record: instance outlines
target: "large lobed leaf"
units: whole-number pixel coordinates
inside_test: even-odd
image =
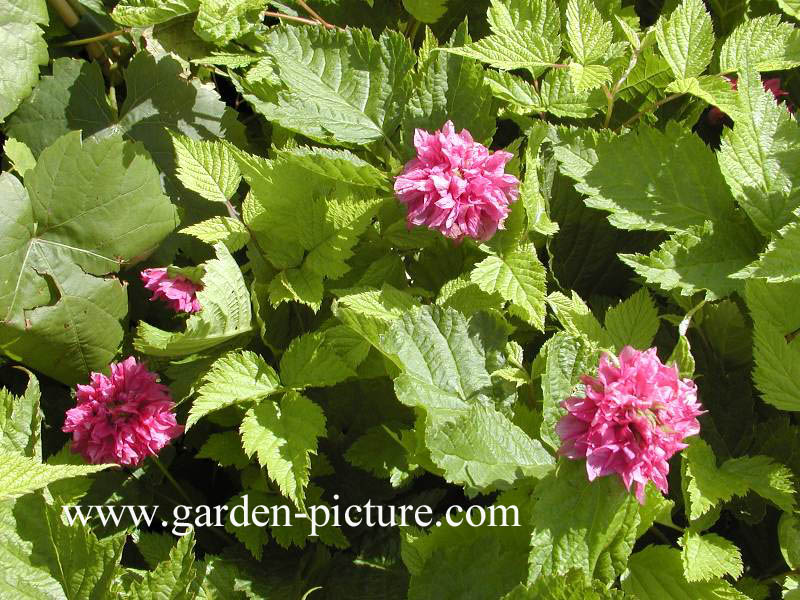
[[[47,63],[48,59],[47,45],[43,38],[43,30],[39,27],[48,24],[47,3],[43,0],[1,0],[0,5],[0,123],[17,108],[19,104],[32,90],[39,78],[39,66]]]

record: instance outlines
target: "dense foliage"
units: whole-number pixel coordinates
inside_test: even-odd
[[[0,597],[42,599],[169,598],[486,600],[664,598],[693,600],[800,597],[800,522],[795,514],[800,460],[800,339],[800,129],[793,106],[800,100],[800,4],[793,0],[323,0],[64,0],[0,0],[0,121],[4,138],[0,196],[0,533]],[[684,390],[698,389],[700,431],[671,459],[668,480],[646,486],[642,504],[615,473],[588,480],[586,462],[558,454],[565,399],[586,393],[580,378],[626,347],[657,350],[647,360],[677,367]],[[395,179],[416,155],[415,130],[438,131],[448,122],[504,158],[495,185],[512,200],[500,229],[453,229],[431,213],[407,227],[411,199],[395,196]],[[322,527],[314,537],[308,519],[285,526],[200,526],[179,538],[169,529],[175,504],[237,507],[246,501],[303,513],[316,505],[428,505],[440,517],[449,506],[517,506],[520,527]],[[149,528],[97,518],[68,524],[63,505],[159,505],[158,519]],[[130,409],[117,397],[129,384],[98,375],[133,355],[124,366],[140,373],[158,404],[161,438],[151,440],[147,397]],[[69,431],[123,422],[132,437],[122,446],[108,429],[89,432],[105,449],[95,452],[62,431],[69,409]],[[120,402],[91,417],[76,401],[103,402]]]

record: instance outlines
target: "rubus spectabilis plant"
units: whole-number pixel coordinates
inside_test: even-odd
[[[800,466],[800,340],[800,130],[794,109],[800,96],[800,7],[793,1],[463,0],[0,0],[0,120],[3,136],[0,237],[0,598],[515,600],[536,599],[765,599],[800,595],[800,533],[795,492]],[[238,526],[231,515],[255,504],[307,515],[315,508],[366,504],[430,506],[436,523],[450,507],[515,508],[518,525],[354,526],[330,523],[313,533],[308,519],[279,524]],[[64,505],[159,506],[151,526],[91,517],[69,523]],[[175,505],[208,506],[226,516],[220,524],[202,521],[177,540],[170,528]]]

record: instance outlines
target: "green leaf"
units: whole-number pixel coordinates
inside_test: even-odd
[[[547,301],[555,316],[567,332],[576,337],[583,338],[590,345],[601,347],[609,347],[614,344],[608,334],[582,299],[573,290],[572,297],[568,298],[559,292],[554,292],[547,297]]]
[[[621,350],[626,345],[642,350],[650,348],[659,326],[658,312],[647,290],[643,288],[626,300],[609,309],[605,317],[605,327],[612,339],[617,350]]]
[[[77,523],[68,526],[62,519],[60,507],[48,506],[40,495],[28,495],[14,502],[0,502],[0,565],[0,595],[13,599],[57,600],[104,600],[112,595],[111,591],[119,565],[126,537],[124,533],[98,540],[89,528]]]
[[[743,566],[740,550],[732,542],[716,534],[711,533],[702,535],[689,529],[680,540],[682,549],[681,556],[686,580],[690,582],[701,581],[708,581],[728,575],[737,580],[742,574]]]
[[[331,351],[330,342],[327,338],[326,332],[313,332],[301,336],[292,341],[289,347],[283,355],[280,362],[280,369],[281,379],[286,386],[299,389],[307,387],[325,387],[335,385],[348,378],[356,375],[355,371],[337,354]]]
[[[800,4],[798,4],[797,0],[778,0],[778,4],[783,11],[796,19],[800,19]]]
[[[423,23],[435,23],[447,12],[447,0],[403,0],[403,6],[414,18]]]
[[[412,296],[395,288],[388,284],[384,284],[380,290],[356,290],[341,296],[334,306],[334,313],[339,320],[358,333],[371,344],[380,350],[383,346],[381,338],[388,330],[392,323],[406,311],[415,306],[419,306],[419,302]]]
[[[145,572],[142,580],[134,582],[130,589],[130,599],[135,600],[151,600],[155,598],[162,600],[190,600],[196,597],[201,580],[195,567],[194,543],[194,533],[193,531],[179,539],[175,547],[170,551],[168,559],[158,564],[154,570]]]
[[[770,282],[780,283],[800,278],[800,269],[796,257],[800,251],[800,223],[794,221],[775,233],[772,239],[760,256],[758,260],[740,273],[742,275],[763,278]]]
[[[558,117],[587,118],[597,112],[597,108],[591,100],[589,91],[578,91],[568,69],[552,69],[542,77],[538,93],[531,84],[519,77],[505,72],[487,71],[487,81],[496,97],[512,104],[511,109],[515,112],[526,114],[538,112],[546,112]]]
[[[14,170],[24,179],[26,173],[35,167],[36,161],[30,149],[27,145],[12,138],[5,140],[3,148],[4,153],[10,162]]]
[[[717,579],[707,582],[688,582],[684,576],[680,550],[665,546],[650,546],[631,556],[627,570],[622,579],[622,589],[640,600],[658,600],[668,597],[674,600],[748,600],[746,596],[721,579]]]
[[[409,73],[416,60],[406,38],[397,32],[386,32],[376,41],[370,32],[362,29],[330,30],[320,27],[277,27],[268,35],[265,49],[273,59],[285,89],[279,93],[277,104],[267,117],[312,139],[330,143],[345,143],[364,144],[384,137],[389,138],[399,124],[401,112],[410,94]]]
[[[181,332],[171,333],[155,327],[145,322],[140,322],[137,328],[134,344],[138,351],[152,356],[173,357],[184,356],[207,350],[251,331],[251,310],[249,292],[245,283],[239,266],[222,244],[216,244],[215,249],[217,257],[203,263],[205,274],[202,279],[202,289],[197,292],[197,298],[201,307],[200,311],[191,315],[186,322],[185,330]]]
[[[300,509],[304,509],[305,489],[308,484],[311,462],[310,456],[317,453],[318,439],[325,434],[325,417],[318,405],[296,392],[288,392],[282,398],[279,404],[267,399],[246,413],[240,429],[244,450],[250,456],[256,454],[261,465],[266,468],[269,476],[279,487],[282,493],[292,500]]]
[[[489,373],[502,365],[506,334],[500,324],[484,313],[479,313],[468,320],[455,310],[427,306],[406,313],[397,320],[383,339],[383,350],[401,368],[402,374],[394,380],[396,396],[404,404],[418,408],[425,416],[425,441],[436,466],[444,470],[444,476],[450,482],[468,486],[466,490],[488,490],[506,486],[525,476],[539,477],[552,468],[553,461],[538,441],[530,438],[495,407],[500,391],[494,388]]]
[[[670,122],[663,133],[657,129],[642,125],[635,131],[608,141],[602,140],[596,146],[597,161],[576,187],[580,191],[591,196],[585,202],[589,206],[610,212],[609,221],[617,228],[677,231],[704,224],[708,220],[715,222],[733,219],[733,199],[713,154],[698,136]],[[631,159],[636,161],[637,169],[629,169]]]
[[[666,92],[682,94],[690,94],[719,109],[736,121],[740,118],[739,105],[737,100],[738,96],[727,79],[719,75],[708,75],[675,80],[665,88]]]
[[[5,388],[0,388],[0,451],[41,459],[41,427],[43,416],[40,406],[40,390],[38,380],[32,373],[28,373],[28,381],[24,394],[18,397],[12,394]]]
[[[200,0],[121,0],[115,7],[111,15],[114,20],[121,25],[135,27],[147,26],[165,22],[176,17],[196,12],[199,6]]]
[[[785,107],[777,105],[772,94],[764,90],[759,75],[752,71],[742,71],[739,76],[738,85],[739,115],[736,120],[736,128],[725,131],[718,157],[720,167],[737,201],[761,232],[768,235],[783,227],[794,219],[793,211],[800,206],[800,159],[797,152],[792,151],[800,142],[800,127]]]
[[[221,216],[217,216],[182,229],[178,233],[190,235],[206,243],[213,245],[222,242],[230,252],[236,252],[247,244],[250,239],[250,234],[246,227],[240,220]]]
[[[392,487],[398,487],[406,483],[412,478],[417,467],[410,465],[408,452],[395,431],[389,429],[385,426],[377,426],[368,430],[353,443],[347,450],[344,456],[349,463],[371,473],[380,478],[389,479]],[[400,435],[413,435],[413,431],[401,430]]]
[[[17,108],[22,100],[29,95],[39,79],[39,66],[48,63],[48,51],[41,26],[47,25],[49,20],[46,0],[1,0],[0,5],[0,59],[0,123]]]
[[[277,150],[275,155],[287,163],[299,167],[333,182],[340,182],[351,186],[371,188],[382,190],[389,190],[391,186],[385,173],[359,157],[347,150],[318,147],[309,147],[302,146]]]
[[[172,133],[171,135],[176,157],[176,174],[181,183],[188,189],[197,193],[205,199],[214,202],[226,203],[236,191],[241,180],[241,174],[236,160],[226,145],[219,141],[197,141],[182,135]]]
[[[227,431],[222,433],[211,434],[208,439],[203,445],[195,456],[197,458],[207,458],[215,461],[222,467],[233,466],[241,471],[250,464],[250,460],[241,447],[241,441],[238,432],[234,431]]]
[[[716,467],[716,459],[710,447],[701,439],[693,437],[683,455],[686,466],[687,488],[689,501],[688,514],[690,519],[695,520],[699,518],[720,502],[728,501],[735,496],[744,496],[751,490],[786,511],[791,511],[795,505],[791,470],[765,456],[746,456],[727,460],[720,467]]]
[[[560,29],[560,12],[557,4],[552,0],[492,0],[487,17],[492,34],[478,41],[459,48],[445,48],[440,50],[479,60],[501,70],[527,69],[536,77],[547,67],[557,62],[561,50]]]
[[[537,498],[532,517],[534,528],[531,545],[529,582],[534,581],[538,576],[560,574],[576,568],[591,577],[610,583],[621,573],[633,548],[638,518],[638,504],[634,496],[625,489],[617,476],[601,477],[592,482],[588,481],[585,462],[562,461],[555,472],[540,482],[534,493]]]
[[[507,301],[511,303],[510,311],[538,329],[543,330],[546,311],[545,302],[546,291],[545,270],[536,255],[535,247],[531,244],[524,244],[505,255],[491,255],[476,265],[470,276],[471,280],[484,291],[491,294],[497,292]]]
[[[45,487],[51,483],[68,478],[81,476],[100,471],[113,466],[109,464],[95,465],[49,465],[41,464],[39,460],[3,450],[0,455],[0,500],[5,500],[17,497]]]
[[[249,351],[229,352],[215,361],[204,377],[204,382],[197,392],[197,397],[192,404],[186,424],[187,429],[207,414],[231,405],[259,401],[280,390],[280,384],[277,374],[259,355]]]
[[[620,259],[631,267],[649,283],[656,285],[666,291],[677,289],[686,297],[705,289],[709,298],[722,298],[742,289],[742,283],[731,278],[752,261],[756,256],[759,238],[750,226],[732,224],[721,221],[713,224],[709,221],[704,227],[693,227],[686,232],[676,234],[648,255],[636,254],[620,254]]]
[[[266,0],[201,0],[198,15],[194,25],[194,30],[200,38],[218,45],[222,45],[255,29],[259,24],[262,18],[261,13],[267,4]]]
[[[470,489],[489,489],[499,482],[511,482],[523,477],[542,477],[552,469],[553,462],[551,457],[537,440],[532,439],[523,430],[509,422],[507,417],[492,407],[480,404],[474,404],[454,420],[431,425],[426,432],[426,444],[430,451],[431,460],[444,471],[444,476],[447,481],[463,485]]]
[[[612,74],[609,68],[603,65],[583,65],[579,63],[570,63],[568,72],[576,91],[579,92],[591,90],[598,88],[605,84],[610,82],[612,78]]]
[[[783,557],[790,569],[796,569],[800,562],[800,524],[795,514],[791,513],[783,513],[778,524],[778,534],[781,552]]]
[[[659,50],[667,61],[674,75],[678,80],[701,75],[711,61],[714,41],[714,32],[711,18],[701,0],[684,0],[668,17],[661,16],[655,27],[655,31]]]
[[[176,209],[162,193],[158,171],[141,147],[124,141],[118,136],[82,142],[79,131],[63,137],[42,153],[35,168],[26,175],[26,189],[10,173],[0,176],[6,208],[0,220],[0,346],[4,353],[69,385],[86,377],[89,372],[103,370],[116,354],[123,332],[119,322],[127,312],[126,291],[117,279],[99,277],[117,272],[124,263],[134,262],[151,252],[176,225]]]
[[[507,595],[502,597],[502,600],[625,600],[631,597],[616,589],[607,589],[605,584],[597,580],[587,581],[586,576],[580,571],[575,569],[570,571],[565,575],[543,575],[539,577],[531,584],[527,586],[520,585]]]
[[[780,15],[767,15],[746,20],[737,27],[725,41],[721,47],[719,60],[721,72],[740,71],[754,68],[760,71],[774,71],[792,68],[800,64],[800,34],[791,23],[781,21]]]
[[[479,63],[471,59],[445,52],[434,51],[420,62],[413,92],[406,107],[403,126],[406,143],[410,148],[416,127],[430,132],[438,129],[448,120],[452,121],[457,131],[467,128],[476,141],[489,143],[496,128],[496,121],[492,108],[492,93],[484,78],[484,70]],[[456,29],[445,48],[450,48],[471,42],[465,22]],[[435,40],[430,33],[432,45]]]
[[[566,28],[569,51],[580,65],[588,65],[604,57],[610,48],[613,36],[612,24],[605,21],[595,6],[593,0],[569,0],[566,9]],[[610,77],[610,70],[607,75]]]

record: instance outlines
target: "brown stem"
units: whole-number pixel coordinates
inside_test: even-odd
[[[128,29],[121,29],[115,31],[109,32],[92,37],[74,40],[60,44],[60,46],[65,47],[79,46],[114,38],[127,33]]]
[[[282,13],[269,11],[265,11],[263,16],[271,17],[283,20],[301,23],[309,25],[321,26],[322,24],[314,20],[296,16],[288,15]]]
[[[639,119],[643,116],[655,110],[662,105],[684,95],[683,93],[675,93],[660,100],[653,103],[624,122],[620,126],[617,130],[618,131]]]
[[[298,4],[316,21],[320,24],[329,29],[335,28],[335,26],[327,22],[315,11],[303,0],[296,0],[297,4]]]

